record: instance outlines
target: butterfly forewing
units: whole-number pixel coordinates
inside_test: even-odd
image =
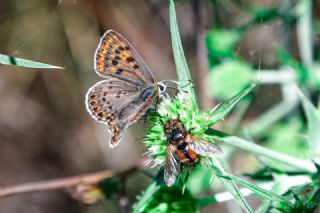
[[[110,75],[119,78],[123,80],[128,81],[141,86],[145,85],[149,85],[154,83],[154,78],[152,74],[149,69],[140,56],[128,41],[122,36],[118,33],[112,30],[108,30],[102,37],[99,45],[96,51],[95,56],[95,69],[98,74],[102,76]]]
[[[156,96],[157,92],[153,86],[146,87],[140,91],[140,88],[127,82],[117,79],[108,77],[111,79],[99,82],[91,88],[87,94],[87,109],[92,116],[97,120],[108,124],[111,133],[110,146],[113,147],[118,144],[128,127],[130,125],[138,120],[146,111],[149,107],[151,103]]]
[[[171,187],[174,183],[179,173],[180,167],[180,163],[176,158],[174,155],[175,150],[176,152],[176,147],[172,145],[168,145],[166,151],[166,158],[164,174],[164,179],[167,185],[167,186]]]

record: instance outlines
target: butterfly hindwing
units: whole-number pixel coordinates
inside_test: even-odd
[[[135,99],[139,94],[139,88],[133,84],[111,77],[107,77],[107,79],[99,82],[90,88],[86,96],[86,104],[88,112],[92,115],[92,117],[98,121],[110,123],[110,121],[114,120],[121,109],[123,107],[129,102]]]
[[[118,33],[112,30],[108,30],[102,37],[99,45],[96,51],[95,56],[95,69],[98,74],[104,77],[107,75],[109,75],[134,83],[138,85],[149,85],[154,83],[154,78],[152,74],[149,69],[140,56],[128,41],[122,36]]]
[[[108,125],[111,133],[110,146],[113,147],[119,143],[125,131],[127,130],[128,126],[135,122],[147,111],[157,94],[157,91],[154,86],[149,86],[143,89],[131,83],[115,78],[109,76],[107,79],[99,82],[90,88],[86,96],[86,103],[87,109],[94,119],[100,122],[102,122]]]
[[[150,86],[141,91],[137,97],[123,106],[120,110],[116,115],[115,119],[110,122],[111,132],[112,134],[110,142],[110,146],[113,147],[117,145],[120,141],[122,137],[124,132],[127,130],[128,126],[132,124],[138,120],[142,115],[146,113],[147,110],[150,106],[157,94],[157,92],[153,86]]]

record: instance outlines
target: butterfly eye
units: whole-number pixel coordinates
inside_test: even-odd
[[[163,85],[159,84],[159,89],[162,93],[165,89],[165,87]]]

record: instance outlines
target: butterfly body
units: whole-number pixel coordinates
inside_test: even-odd
[[[111,134],[109,146],[114,147],[119,143],[128,127],[139,119],[151,106],[155,98],[162,95],[166,87],[162,82],[156,82],[151,72],[140,56],[128,41],[118,33],[112,30],[108,30],[102,37],[95,53],[95,72],[105,79],[90,87],[86,95],[86,108],[90,115],[97,121],[107,125]]]
[[[164,130],[166,134],[168,143],[166,151],[166,163],[164,173],[164,180],[168,186],[172,186],[174,183],[179,173],[180,168],[180,164],[189,166],[193,165],[198,161],[200,156],[215,157],[221,156],[222,152],[220,148],[216,145],[207,141],[200,137],[193,134],[186,130],[182,122],[178,119],[170,119],[164,126]]]
[[[134,123],[136,121],[143,115],[144,115],[149,108],[149,107],[152,103],[154,100],[159,94],[158,90],[151,86],[142,91],[139,97],[139,101],[138,99],[137,102],[143,102],[145,103],[144,107],[142,107],[130,121],[130,124]]]

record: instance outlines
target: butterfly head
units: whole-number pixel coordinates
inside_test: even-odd
[[[157,87],[158,85],[158,93],[160,97],[166,90],[167,86],[166,84],[162,82],[158,82]]]

